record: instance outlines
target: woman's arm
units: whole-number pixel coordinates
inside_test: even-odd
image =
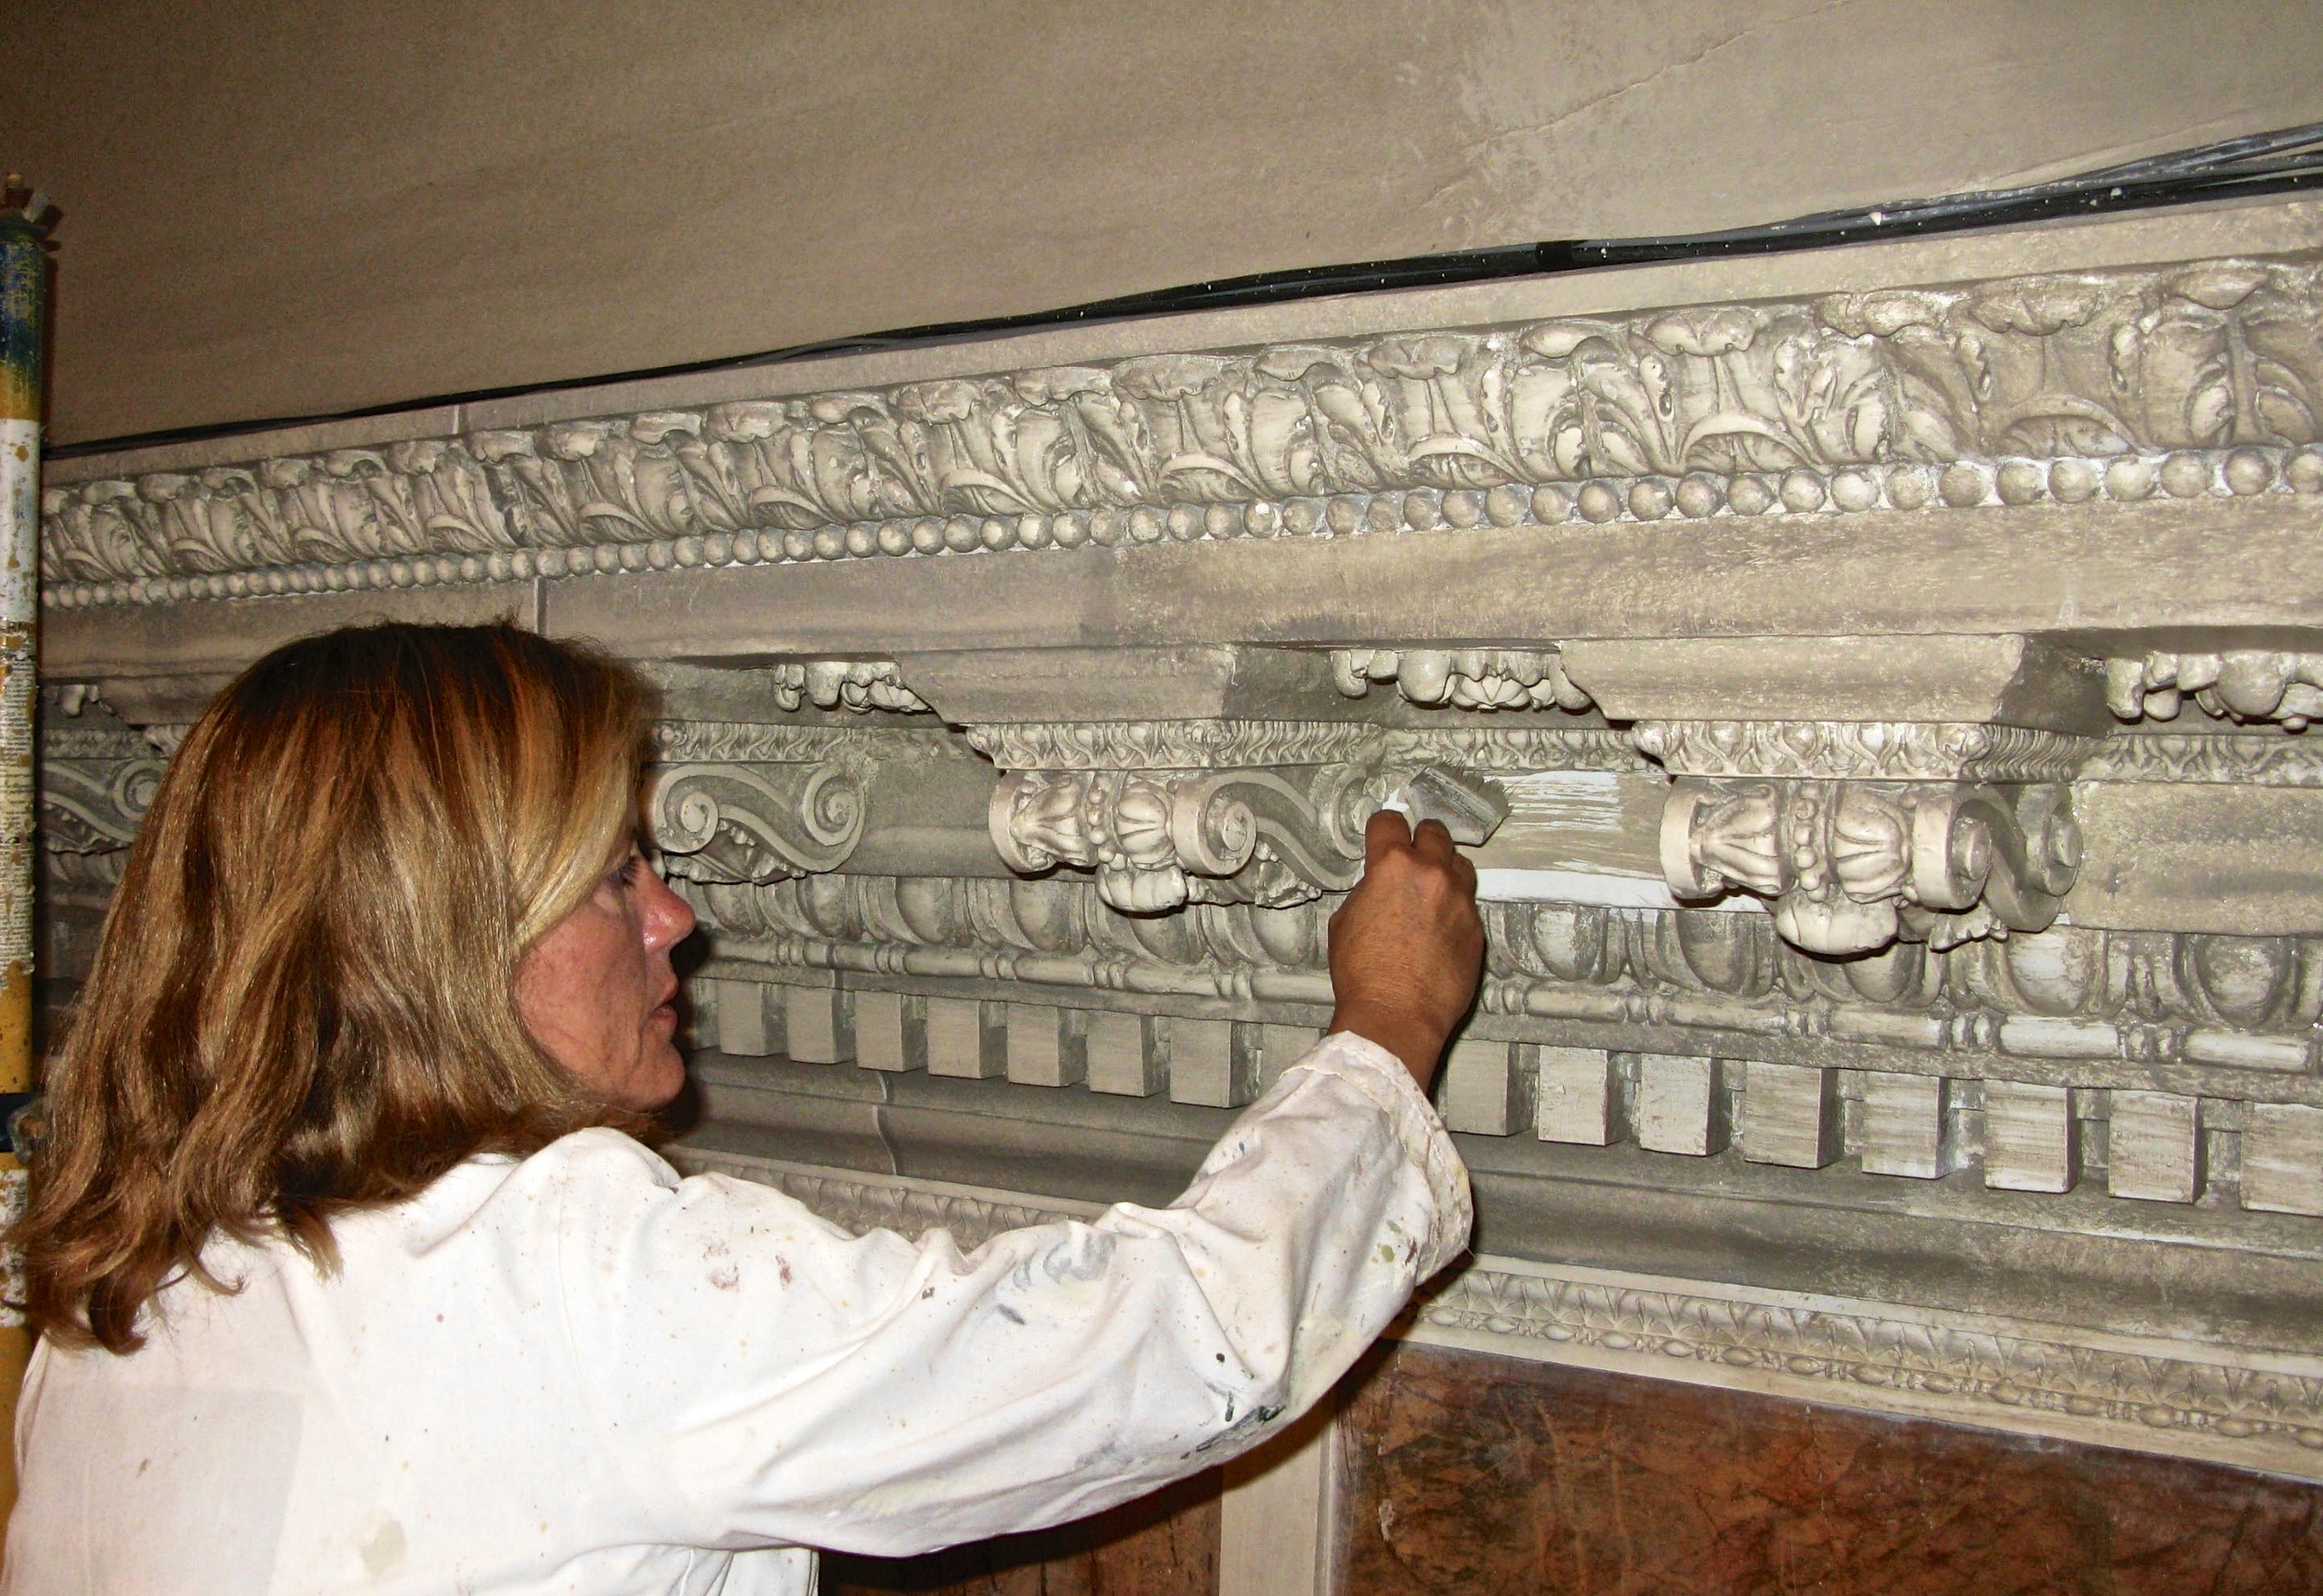
[[[1059,1522],[1110,1506],[1253,1446],[1321,1395],[1400,1309],[1413,1286],[1463,1248],[1470,1219],[1465,1174],[1419,1087],[1474,985],[1473,901],[1449,846],[1409,842],[1398,820],[1373,824],[1371,872],[1332,924],[1342,1020],[1403,1040],[1405,1059],[1348,1028],[1333,1032],[1234,1124],[1181,1198],[1164,1210],[1119,1205],[1093,1223],[1054,1223],[1009,1233],[964,1256],[940,1230],[912,1245],[887,1232],[851,1238],[778,1193],[714,1176],[676,1183],[641,1150],[610,1136],[574,1138],[558,1219],[572,1348],[596,1390],[608,1445],[634,1449],[636,1486],[666,1513],[669,1538],[736,1547],[790,1541],[891,1555]]]

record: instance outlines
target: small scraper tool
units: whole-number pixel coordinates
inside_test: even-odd
[[[1429,818],[1442,823],[1453,843],[1466,846],[1481,845],[1509,815],[1509,805],[1495,786],[1488,782],[1463,779],[1437,766],[1425,766],[1415,772],[1384,806],[1405,814],[1414,828]]]

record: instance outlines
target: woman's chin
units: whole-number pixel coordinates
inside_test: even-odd
[[[617,1106],[635,1112],[652,1113],[669,1105],[684,1089],[686,1082],[685,1063],[673,1042],[660,1026],[650,1026],[635,1066],[618,1076],[609,1095]]]
[[[657,1111],[675,1100],[686,1085],[685,1064],[674,1046],[664,1043],[658,1051],[640,1082],[640,1102],[634,1105],[649,1112]]]

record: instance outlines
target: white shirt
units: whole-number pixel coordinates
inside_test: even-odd
[[[1321,1395],[1430,1275],[1463,1248],[1471,1222],[1465,1170],[1405,1069],[1379,1047],[1343,1033],[1322,1041],[1236,1123],[1175,1204],[1008,1232],[964,1257],[948,1234],[850,1236],[777,1191],[713,1174],[682,1179],[657,1155],[610,1130],[577,1132],[529,1158],[472,1159],[411,1201],[337,1221],[341,1269],[327,1276],[284,1245],[214,1244],[204,1262],[243,1289],[230,1297],[184,1280],[164,1290],[137,1354],[35,1350],[16,1436],[22,1493],[8,1535],[4,1596],[237,1596],[240,1592],[804,1593],[814,1588],[813,1546],[892,1556],[1055,1524],[1108,1508],[1253,1446]]]

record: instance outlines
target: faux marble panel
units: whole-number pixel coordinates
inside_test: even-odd
[[[2323,1589],[2323,1487],[2206,1464],[1843,1411],[1796,1402],[1437,1349],[1404,1347],[1373,1355],[1344,1419],[1347,1485],[1341,1532],[1345,1596],[1521,1592],[1557,1596],[1720,1596],[1744,1592],[1881,1592],[1884,1596],[2049,1596],[2303,1592]]]

